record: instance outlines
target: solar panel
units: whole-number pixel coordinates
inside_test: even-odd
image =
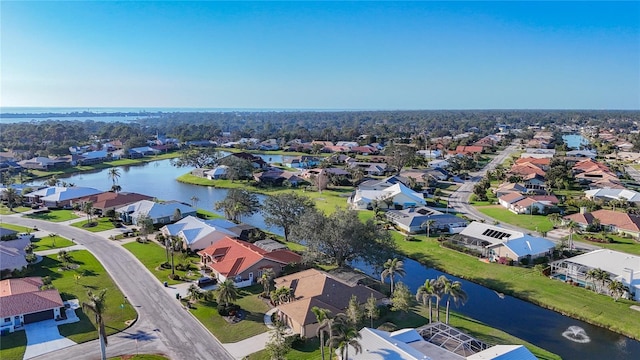
[[[507,233],[491,229],[487,229],[481,234],[484,236],[486,236],[497,239],[502,239],[506,237],[510,237],[511,235]]]

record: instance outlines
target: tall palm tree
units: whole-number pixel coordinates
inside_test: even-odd
[[[82,205],[83,212],[84,211],[87,215],[87,224],[91,223],[92,216],[93,210],[93,202],[91,201],[85,201]]]
[[[623,283],[617,280],[613,281],[611,281],[608,286],[608,288],[611,294],[614,299],[614,301],[617,301],[624,293],[627,290]]]
[[[416,295],[416,300],[420,302],[426,307],[428,303],[429,317],[429,323],[431,323],[433,314],[432,307],[432,301],[436,294],[437,280],[433,279],[427,279],[423,285],[418,288]]]
[[[394,279],[396,275],[402,277],[406,275],[406,273],[403,267],[403,262],[397,258],[393,259],[388,259],[383,265],[383,270],[381,274],[381,281],[383,282],[388,277],[390,278],[391,294],[394,290]]]
[[[457,306],[459,302],[463,304],[468,300],[468,296],[466,292],[462,288],[462,283],[459,281],[455,281],[453,282],[449,282],[445,288],[445,292],[448,296],[446,306],[446,324],[450,323],[449,322],[449,313],[450,303],[452,299]]]
[[[171,258],[172,275],[175,275],[175,271],[174,256],[176,248],[178,249],[182,248],[183,240],[180,238],[176,236],[171,236],[169,241],[171,242],[170,250]]]
[[[193,284],[191,284],[188,289],[187,292],[188,297],[189,297],[191,302],[195,302],[201,298],[203,294],[200,291],[200,290],[197,285]]]
[[[121,176],[119,168],[115,168],[115,167],[109,169],[108,174],[109,179],[112,181],[113,185],[115,185],[120,177]]]
[[[265,268],[262,273],[261,277],[257,281],[263,285],[263,289],[266,296],[269,297],[271,289],[274,284],[275,273],[274,272],[272,268]]]
[[[218,304],[224,304],[225,306],[235,301],[238,297],[238,290],[236,287],[234,282],[230,279],[226,279],[224,282],[220,283],[216,292],[216,296]]]
[[[101,355],[101,359],[104,360],[106,359],[106,347],[108,344],[105,328],[103,316],[105,312],[106,306],[106,301],[105,297],[106,293],[106,289],[104,289],[97,294],[95,294],[90,290],[87,292],[88,300],[87,302],[83,302],[82,305],[83,310],[89,310],[93,312],[95,316],[95,322],[98,327],[98,331],[100,344]]]
[[[64,268],[67,268],[69,265],[69,263],[73,262],[73,259],[71,255],[68,251],[63,249],[64,250],[60,250],[57,255],[57,259],[62,262]]]
[[[558,224],[561,220],[561,215],[558,213],[552,213],[547,216],[547,217],[552,223],[554,225]]]
[[[426,233],[427,239],[430,235],[430,228],[436,224],[436,221],[432,219],[424,221],[421,225],[421,228],[426,228]]]
[[[358,340],[361,336],[357,329],[343,314],[339,314],[334,321],[332,328],[333,332],[333,336],[328,340],[333,347],[339,349],[343,359],[348,359],[348,352],[349,346],[353,347],[358,355],[358,353],[362,352],[362,347]]]
[[[195,195],[194,195],[190,198],[191,202],[193,208],[194,207],[195,208],[200,199]]]
[[[325,358],[324,349],[325,346],[324,337],[325,330],[329,329],[331,328],[330,323],[330,317],[331,313],[330,310],[314,306],[311,310],[316,317],[316,319],[319,324],[318,331],[317,329],[320,340],[320,344],[321,356],[322,360],[326,359]]]
[[[569,231],[569,242],[568,246],[570,251],[574,249],[573,236],[573,235],[577,230],[579,227],[578,223],[574,222],[576,221],[571,220],[566,226],[566,227]]]
[[[599,269],[593,268],[589,270],[588,270],[586,274],[586,279],[591,281],[593,285],[593,290],[594,292],[598,292],[598,287],[596,281],[597,280],[599,279]]]
[[[434,296],[436,300],[436,310],[435,308],[436,316],[436,321],[440,321],[440,310],[439,310],[442,297],[445,295],[444,291],[446,284],[449,280],[444,275],[440,275],[436,280],[434,284]]]

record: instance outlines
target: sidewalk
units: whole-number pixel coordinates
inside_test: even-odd
[[[264,349],[266,344],[270,338],[270,332],[267,332],[260,334],[238,342],[234,343],[228,343],[222,344],[225,349],[236,359],[242,359],[249,355]]]

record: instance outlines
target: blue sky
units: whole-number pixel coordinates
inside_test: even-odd
[[[1,2],[1,106],[281,108],[315,109],[640,109],[640,2],[182,2]]]

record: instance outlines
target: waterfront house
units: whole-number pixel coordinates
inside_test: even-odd
[[[152,200],[153,197],[137,193],[127,192],[114,192],[108,191],[78,199],[78,202],[83,203],[88,202],[92,202],[93,209],[104,215],[107,211],[112,210],[143,200]]]
[[[425,232],[427,229],[425,225],[427,221],[433,220],[434,224],[429,227],[430,234],[441,232],[452,234],[461,232],[468,224],[468,221],[452,214],[444,213],[435,209],[422,206],[415,208],[409,208],[401,210],[390,210],[385,213],[386,218],[396,227],[403,232],[410,234],[414,234],[420,232]]]
[[[176,210],[179,210],[181,218],[188,216],[196,216],[196,209],[186,204],[177,201],[157,202],[146,200],[142,200],[135,203],[116,209],[116,212],[119,213],[124,222],[136,225],[139,217],[143,215],[149,216],[152,220],[153,224],[167,224],[175,221]]]
[[[410,207],[414,207],[427,204],[422,194],[414,191],[410,189],[400,182],[395,184],[381,190],[364,190],[359,188],[347,199],[348,203],[352,209],[361,210],[370,208],[373,201],[378,201],[381,206],[385,206],[387,200],[392,204],[388,208],[402,209]]]
[[[31,204],[41,203],[45,206],[54,208],[61,207],[67,207],[72,206],[76,203],[81,203],[80,199],[103,193],[103,191],[97,189],[85,187],[66,187],[54,186],[52,187],[47,187],[24,195],[24,198]]]
[[[210,221],[201,219],[194,216],[187,216],[173,224],[164,225],[160,230],[165,237],[169,237],[174,236],[182,240],[183,247],[187,250],[196,251],[203,249],[214,244],[225,237],[236,237],[235,233],[230,231],[225,228],[218,226]]]

